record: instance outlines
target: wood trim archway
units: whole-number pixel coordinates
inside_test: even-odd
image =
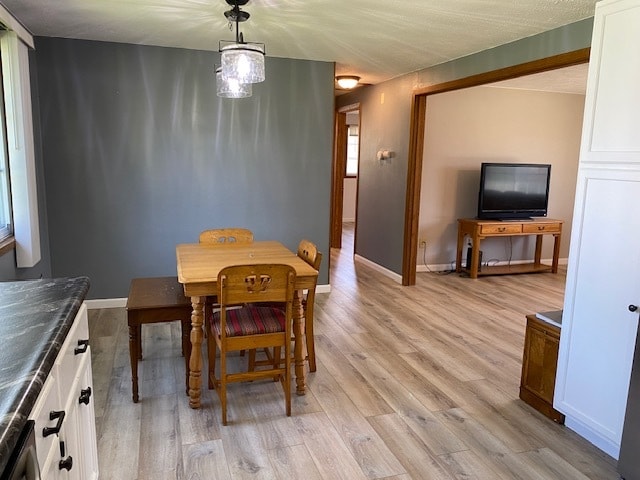
[[[340,107],[336,109],[334,119],[334,153],[332,169],[331,202],[330,225],[330,248],[342,248],[342,228],[344,186],[343,184],[345,175],[347,151],[347,140],[348,130],[346,120],[347,113],[356,111],[360,112],[360,102]]]
[[[330,248],[341,248],[343,207],[343,200],[344,190],[343,181],[345,168],[347,145],[346,112],[336,111],[335,115],[334,152],[332,175],[331,212]]]
[[[424,135],[427,101],[429,95],[482,85],[495,82],[588,62],[590,54],[590,48],[578,50],[467,77],[418,89],[413,92],[410,125],[409,148],[406,197],[404,239],[403,250],[402,285],[415,285],[416,277],[420,199],[422,176],[422,165],[424,146]]]

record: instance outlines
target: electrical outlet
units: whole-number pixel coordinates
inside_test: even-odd
[[[426,248],[426,240],[422,239],[420,239],[419,242],[419,248]]]

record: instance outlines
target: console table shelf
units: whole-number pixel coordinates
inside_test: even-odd
[[[458,219],[457,253],[456,258],[456,272],[467,271],[472,279],[482,275],[498,275],[543,272],[557,273],[559,253],[563,221],[543,218],[539,219],[516,221],[483,220],[477,219]],[[483,238],[494,237],[527,236],[536,235],[536,241],[534,259],[531,263],[489,266],[480,266],[480,243]],[[554,235],[554,249],[552,265],[541,264],[542,241],[544,235]],[[464,241],[467,236],[471,239],[471,252],[470,265],[462,266],[462,254],[464,246]]]

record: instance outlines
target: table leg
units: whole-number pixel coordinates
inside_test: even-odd
[[[141,324],[138,324],[136,333],[137,333],[137,345],[138,351],[137,349],[138,355],[138,359],[142,361],[142,341]]]
[[[458,273],[462,272],[462,256],[463,246],[465,234],[461,226],[458,226],[457,242],[456,257],[456,272]]]
[[[536,240],[534,258],[534,263],[537,267],[541,264],[542,244],[543,239],[543,235],[536,235]]]
[[[558,235],[554,235],[554,245],[552,265],[552,273],[557,273],[558,271],[559,256],[560,250],[561,236],[559,233]]]
[[[182,348],[182,353],[184,357],[185,361],[186,395],[189,396],[189,376],[190,368],[189,368],[191,352],[192,351],[190,337],[190,332],[191,322],[183,319],[181,322]]]
[[[299,395],[305,395],[306,391],[304,366],[303,345],[304,338],[303,329],[304,315],[302,301],[302,291],[295,290],[293,304],[293,322],[294,344],[295,371],[296,379],[296,393]]]
[[[140,330],[140,325],[131,325],[131,322],[129,325],[129,347],[132,382],[132,399],[134,403],[138,403],[139,399],[138,388],[138,368],[139,350],[138,352],[139,344],[139,339],[138,335]]]
[[[189,364],[189,403],[190,407],[195,409],[200,408],[201,382],[202,359],[201,348],[203,337],[203,316],[205,297],[195,296],[191,297],[192,305],[191,326],[192,326],[190,335],[191,343],[191,352]]]
[[[480,239],[476,237],[472,241],[472,245],[471,266],[467,268],[469,268],[470,278],[474,279],[478,278],[479,259],[480,243]]]

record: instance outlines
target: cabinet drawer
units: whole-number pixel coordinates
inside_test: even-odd
[[[87,310],[86,305],[83,304],[78,312],[75,320],[58,355],[56,362],[57,376],[60,398],[66,398],[74,381],[83,358],[90,355],[90,350],[88,344],[89,335],[88,331]]]
[[[561,228],[561,225],[557,223],[538,223],[534,224],[523,224],[523,233],[543,233],[560,232]]]
[[[493,234],[517,234],[522,232],[522,224],[512,224],[506,223],[504,224],[494,224],[480,225],[480,235]]]

